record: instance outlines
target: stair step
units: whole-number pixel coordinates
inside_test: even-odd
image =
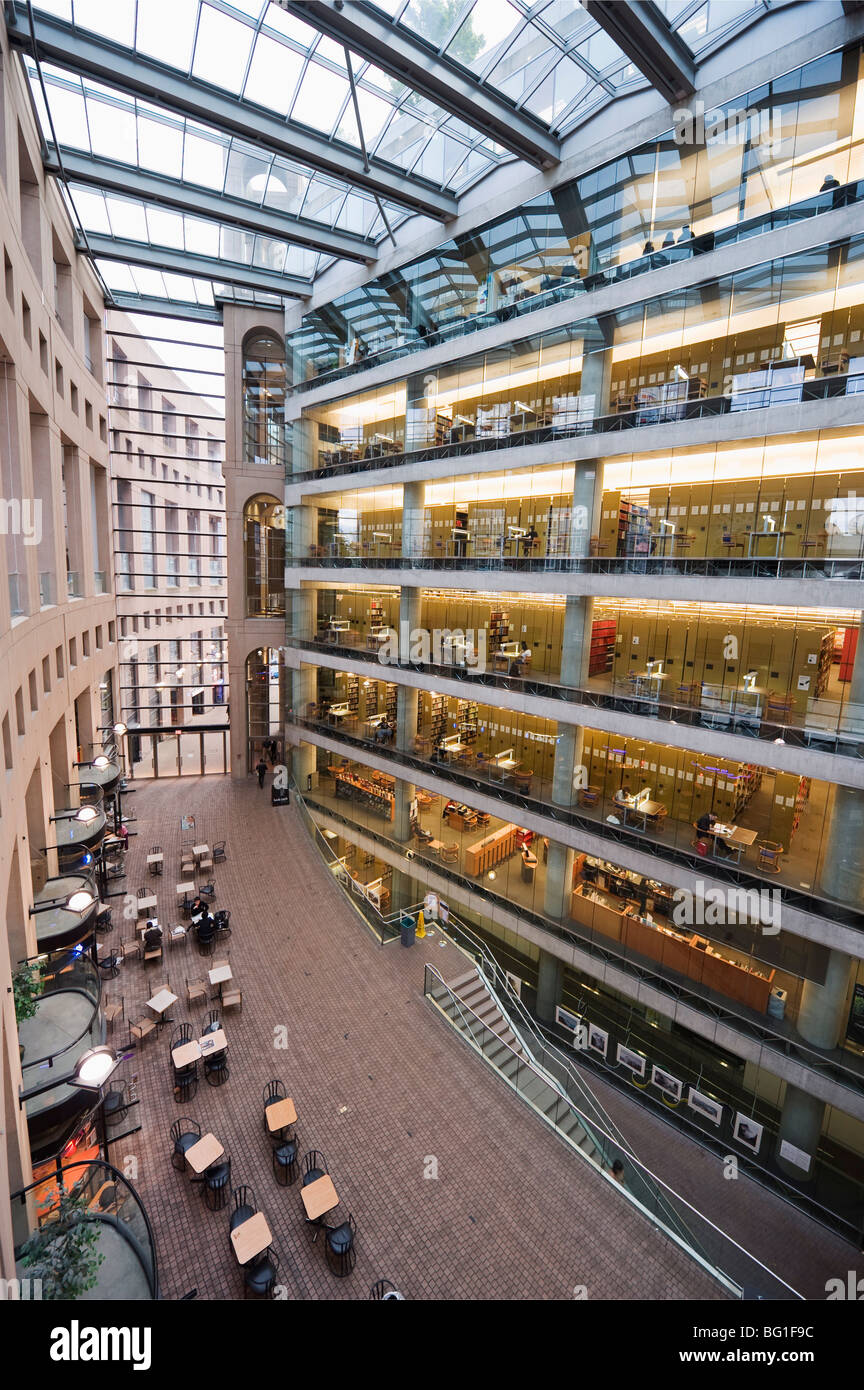
[[[455,992],[461,991],[464,987],[473,982],[478,982],[478,978],[475,970],[472,970],[452,980],[447,981],[448,987]]]
[[[525,1099],[535,1103],[548,1100],[550,1088],[546,1082],[530,1072],[527,1077],[520,1086],[520,1093]]]

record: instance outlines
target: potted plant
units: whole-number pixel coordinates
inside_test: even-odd
[[[41,1280],[42,1299],[57,1301],[75,1301],[95,1285],[98,1269],[105,1257],[94,1249],[101,1235],[100,1223],[88,1218],[88,1206],[84,1198],[61,1189],[58,1199],[50,1203],[52,1219],[32,1234],[21,1249],[21,1264],[30,1272],[31,1278]]]
[[[38,1008],[38,999],[42,991],[42,983],[41,974],[37,966],[24,963],[12,975],[13,995],[16,1020],[17,1024],[34,1016]],[[19,1043],[19,1053],[23,1058],[24,1046]]]

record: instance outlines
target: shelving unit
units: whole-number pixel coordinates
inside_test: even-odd
[[[612,619],[599,619],[594,621],[592,628],[588,676],[605,673],[612,670],[616,637],[616,621]]]
[[[503,643],[508,640],[510,629],[509,613],[504,610],[491,610],[489,619],[488,636],[488,646],[491,653],[498,651]]]
[[[471,701],[467,701],[460,707],[460,713],[458,729],[462,742],[470,744],[476,741],[478,729],[478,716],[479,712],[478,703]]]
[[[447,729],[447,701],[444,695],[432,695],[430,701],[431,738],[434,745],[445,736]]]

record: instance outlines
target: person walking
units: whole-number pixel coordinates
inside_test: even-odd
[[[263,789],[265,776],[267,771],[267,765],[262,755],[259,759],[255,769],[257,773],[259,789]]]

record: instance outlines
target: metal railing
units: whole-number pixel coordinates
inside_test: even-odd
[[[758,1288],[761,1296],[777,1301],[804,1300],[795,1289],[700,1212],[658,1176],[628,1152],[623,1182],[612,1178],[609,1168],[620,1147],[616,1139],[587,1117],[572,1100],[561,1097],[561,1104],[548,1113],[532,1107],[573,1150],[671,1241],[697,1263],[709,1277],[717,1281],[731,1298],[742,1299],[746,1290]],[[513,1090],[522,1094],[533,1081],[548,1084],[548,1080],[535,1063],[515,1051],[456,996],[434,965],[424,964],[424,995],[480,1056],[502,1076]],[[570,1126],[575,1118],[599,1154],[599,1158],[590,1154],[571,1138]],[[460,1027],[443,1005],[448,1002],[464,1026]],[[504,1070],[499,1059],[505,1051],[509,1067]]]
[[[122,1173],[106,1161],[100,1159],[63,1165],[53,1192],[49,1191],[48,1200],[36,1207],[37,1227],[41,1228],[55,1220],[62,1191],[85,1201],[88,1209],[74,1219],[106,1223],[119,1233],[143,1271],[150,1299],[159,1299],[159,1285],[156,1243],[146,1210],[136,1190]],[[42,1178],[11,1194],[10,1201],[24,1206],[42,1190],[50,1187],[50,1179]],[[122,1282],[123,1297],[128,1299],[127,1284]],[[28,1272],[25,1265],[21,1272],[24,1279]],[[21,1256],[20,1244],[16,1250],[16,1256]]]
[[[99,1011],[101,996],[101,982],[98,971],[91,957],[80,946],[69,950],[41,954],[20,963],[38,972],[39,990],[37,1004],[51,997],[64,994],[80,996],[89,1001],[90,1009],[86,1024],[80,1029],[75,1037],[66,1038],[60,1046],[34,1057],[25,1052],[21,1063],[25,1092],[35,1081],[34,1068],[53,1068],[57,1060],[76,1047],[83,1037],[89,1034]],[[62,1083],[62,1077],[58,1077],[58,1084]]]
[[[288,483],[393,468],[416,463],[434,462],[561,441],[583,436],[601,436],[660,424],[681,423],[739,413],[745,414],[756,407],[774,410],[787,409],[793,405],[864,393],[864,375],[833,375],[784,386],[767,387],[736,395],[707,397],[682,403],[652,405],[600,416],[571,425],[557,423],[492,437],[484,437],[367,457],[325,462],[315,468],[287,473]]]
[[[808,713],[800,715],[800,722],[777,722],[756,712],[746,704],[746,694],[732,693],[725,708],[704,708],[700,705],[676,703],[674,697],[608,691],[573,686],[530,675],[512,675],[465,666],[397,659],[389,660],[383,670],[409,671],[491,690],[507,690],[528,696],[644,717],[688,727],[718,730],[759,742],[786,744],[854,758],[864,757],[864,722],[860,714],[844,716],[842,703],[837,702],[836,728],[807,726]],[[382,664],[368,648],[287,635],[287,646],[316,653],[326,653],[350,661],[367,664],[381,676]],[[476,697],[476,692],[466,691],[466,698]],[[818,717],[829,720],[831,716],[823,714]],[[847,718],[850,727],[842,727]]]
[[[312,378],[295,383],[293,393],[299,394],[404,358],[448,341],[470,335],[499,323],[518,319],[539,310],[583,296],[587,292],[639,277],[647,272],[697,256],[855,203],[861,198],[864,185],[854,181],[830,191],[782,208],[670,247],[663,247],[618,265],[610,264],[583,278],[569,276],[554,286],[543,286],[523,299],[490,311],[466,315],[414,339],[377,350],[357,362],[324,369]],[[617,247],[610,255],[618,254]]]
[[[659,577],[690,577],[786,579],[834,579],[859,582],[864,578],[864,557],[805,557],[657,556],[574,556],[559,554],[534,557],[506,556],[360,555],[340,554],[327,556],[288,556],[287,566],[317,570],[339,570],[343,569],[448,572],[488,572],[570,574],[593,576],[633,575]]]
[[[695,851],[690,841],[691,830],[686,831],[684,845],[674,845],[645,831],[636,830],[623,824],[611,824],[606,818],[607,808],[600,806],[595,816],[589,815],[584,807],[566,806],[529,795],[454,764],[436,764],[415,754],[362,738],[313,719],[306,719],[288,712],[285,723],[307,730],[335,744],[339,750],[349,749],[361,754],[371,754],[392,766],[420,774],[434,791],[440,780],[469,793],[477,793],[502,804],[502,818],[513,821],[514,813],[525,812],[546,822],[555,822],[630,850],[647,851],[659,860],[738,887],[760,890],[771,884],[781,893],[783,904],[809,914],[864,931],[864,911],[805,890],[786,880],[779,884],[776,875],[762,874],[715,857],[707,860]],[[406,775],[394,770],[396,777]]]

